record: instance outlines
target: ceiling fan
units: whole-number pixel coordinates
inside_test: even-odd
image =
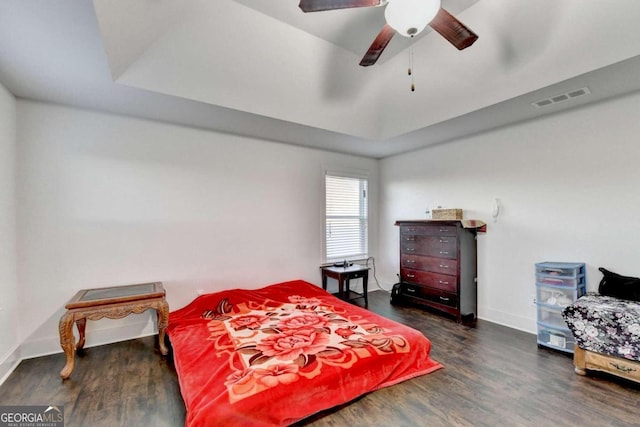
[[[479,37],[444,9],[441,7],[441,0],[300,0],[299,8],[304,12],[314,12],[341,9],[365,7],[379,7],[386,6],[385,11],[386,23],[369,48],[360,62],[360,66],[371,66],[376,62],[396,32],[405,37],[413,37],[417,35],[428,25],[440,34],[457,48],[461,50],[471,46]]]

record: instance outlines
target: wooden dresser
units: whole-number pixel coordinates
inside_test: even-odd
[[[451,220],[420,220],[404,221],[400,220],[395,222],[400,229],[400,283],[395,286],[392,295],[392,302],[412,302],[431,307],[454,316],[458,322],[475,320],[477,313],[477,263],[476,228],[464,228],[461,221]]]

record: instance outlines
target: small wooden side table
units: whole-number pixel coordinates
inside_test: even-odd
[[[104,318],[116,319],[125,317],[133,313],[139,314],[149,309],[155,309],[158,317],[159,347],[161,354],[166,355],[168,350],[164,342],[166,330],[168,325],[169,307],[165,297],[165,291],[161,282],[148,283],[80,290],[65,306],[67,312],[60,317],[59,326],[60,344],[66,356],[66,363],[60,374],[63,380],[69,378],[75,366],[75,350],[81,350],[85,343],[85,335],[86,319],[97,320]],[[79,340],[74,349],[75,339],[72,328],[75,322],[79,333]]]
[[[353,265],[345,267],[327,266],[329,267],[321,267],[322,277],[322,286],[325,291],[327,288],[327,278],[330,277],[338,281],[338,298],[349,301],[359,298],[364,298],[365,308],[368,307],[368,299],[367,295],[368,289],[368,274],[369,268],[354,263]],[[362,294],[354,292],[349,289],[349,280],[358,278],[362,278],[363,290]]]

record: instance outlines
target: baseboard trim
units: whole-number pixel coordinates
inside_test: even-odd
[[[535,335],[537,333],[535,329],[532,329],[532,325],[535,328],[535,319],[532,319],[520,316],[514,316],[513,314],[507,313],[497,310],[484,307],[479,307],[479,311],[482,315],[479,314],[478,318],[507,327],[525,332]]]
[[[58,336],[23,342],[10,351],[3,361],[0,361],[0,385],[3,384],[10,375],[23,360],[62,353]],[[99,329],[87,331],[85,348],[89,348],[150,336],[157,335],[157,330],[156,325],[152,322],[146,322],[142,323],[138,323],[123,325],[113,328]]]
[[[120,325],[116,327],[90,330],[87,327],[85,348],[89,348],[142,337],[157,334],[157,330],[154,323],[150,322],[138,322],[128,324]],[[41,339],[23,342],[20,347],[21,359],[27,359],[54,354],[62,352],[58,336],[52,336]],[[77,331],[74,331],[77,341]]]
[[[20,345],[15,345],[0,362],[0,385],[4,383],[4,382],[15,369],[22,360],[20,356]]]

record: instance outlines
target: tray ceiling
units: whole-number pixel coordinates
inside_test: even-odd
[[[640,89],[638,80],[640,44],[622,42],[640,39],[640,1],[616,0],[615,5],[575,0],[533,2],[525,0],[449,0],[442,4],[481,37],[470,49],[458,51],[430,30],[413,42],[416,92],[410,92],[407,71],[410,40],[396,37],[375,67],[358,67],[358,61],[383,23],[381,7],[305,14],[299,11],[296,0],[185,0],[178,2],[170,0],[59,0],[55,2],[24,1],[0,3],[0,81],[16,96],[201,127],[254,137],[374,157],[387,156]],[[590,94],[546,108],[533,108],[532,102],[588,86]]]

